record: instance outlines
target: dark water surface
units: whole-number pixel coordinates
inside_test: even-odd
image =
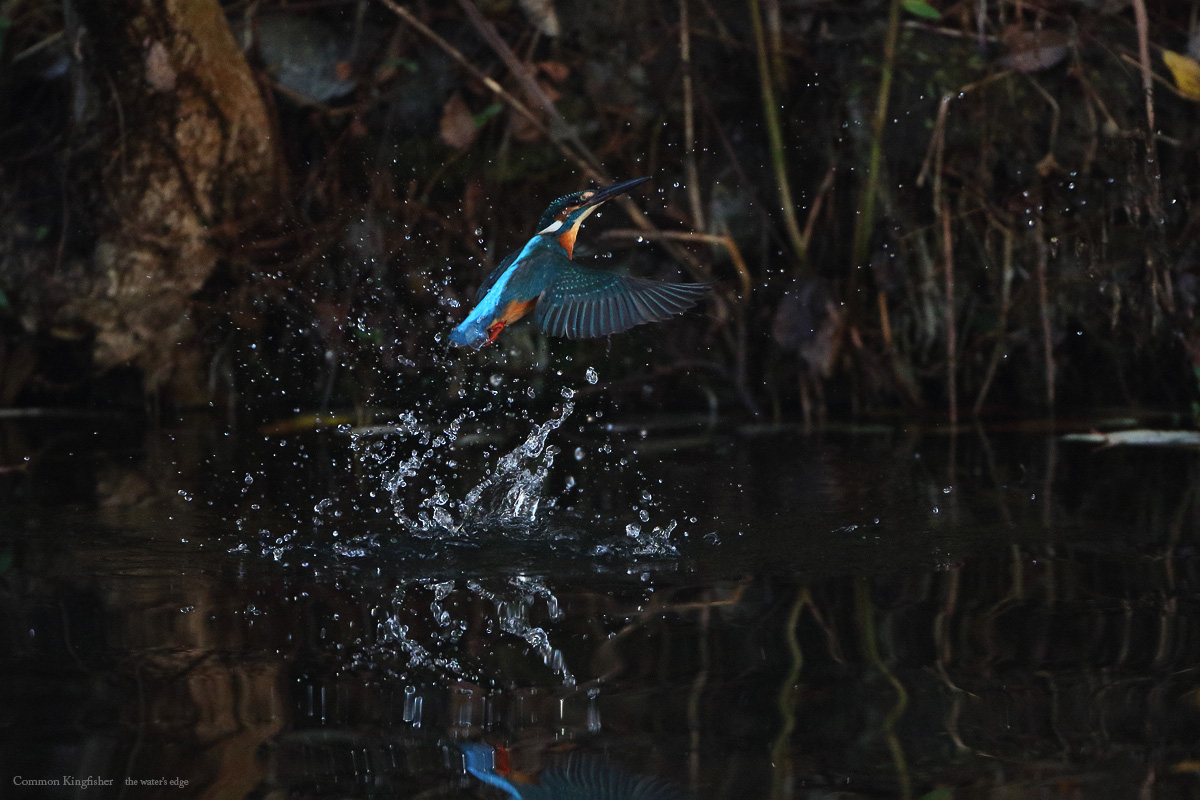
[[[1188,450],[1091,449],[1044,434],[1007,431],[829,430],[813,435],[777,428],[711,428],[694,419],[638,424],[588,420],[578,410],[557,428],[548,414],[499,438],[439,424],[384,432],[231,433],[200,425],[146,433],[113,419],[8,423],[0,432],[0,720],[0,797],[408,798],[505,797],[465,771],[458,743],[482,740],[507,752],[513,781],[571,757],[625,773],[658,776],[697,798],[955,797],[1193,797],[1200,793],[1199,454]],[[546,439],[500,465],[531,429]],[[65,779],[113,781],[110,786],[35,785]]]

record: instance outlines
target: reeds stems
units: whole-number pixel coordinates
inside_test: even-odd
[[[762,99],[776,181],[779,193],[781,210],[788,239],[801,265],[807,265],[808,245],[800,229],[788,177],[781,122],[774,90],[767,43],[758,0],[749,0],[749,4],[756,45]]]
[[[859,211],[855,225],[852,255],[853,261],[852,268],[856,269],[866,265],[873,226],[873,219],[882,161],[882,142],[894,72],[894,65],[900,17],[901,0],[892,0],[889,11],[888,27],[885,40],[883,61],[872,129],[872,136],[866,180],[860,196]]]

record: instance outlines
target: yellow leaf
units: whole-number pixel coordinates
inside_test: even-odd
[[[1172,74],[1180,92],[1189,99],[1200,102],[1200,65],[1190,57],[1168,50],[1163,50],[1163,57],[1164,62]]]

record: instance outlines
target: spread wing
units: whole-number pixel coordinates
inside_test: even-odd
[[[693,306],[712,285],[706,283],[688,284],[668,283],[627,276],[605,270],[585,267],[563,258],[550,285],[540,294],[535,313],[535,320],[541,330],[550,335],[573,339],[599,337],[621,332],[640,324],[664,320]]]

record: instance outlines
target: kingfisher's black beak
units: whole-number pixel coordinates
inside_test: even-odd
[[[637,186],[650,180],[648,176],[618,183],[602,189],[597,190],[593,196],[586,201],[583,207],[592,207],[597,206],[606,201],[621,194],[625,193]]]

